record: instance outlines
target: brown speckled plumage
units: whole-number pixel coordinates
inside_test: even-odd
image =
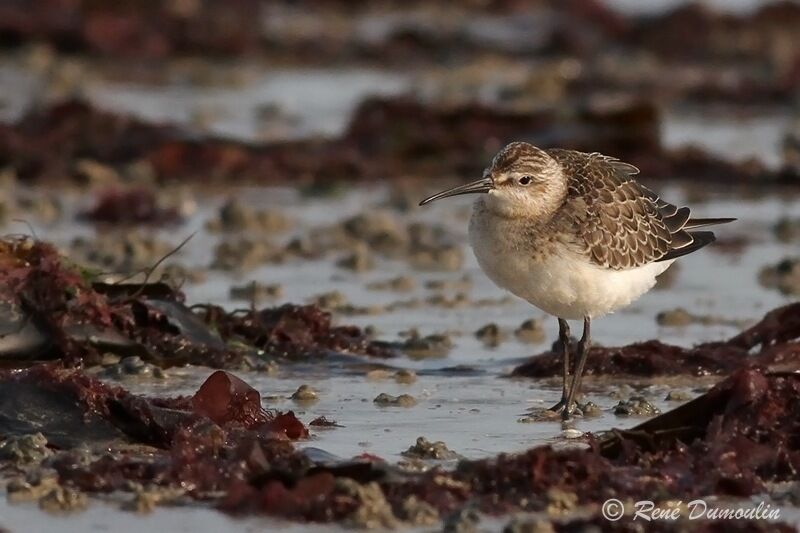
[[[659,275],[672,265],[672,260],[698,249],[714,240],[713,232],[693,230],[700,227],[728,222],[734,219],[691,219],[689,207],[678,207],[662,200],[653,192],[635,181],[638,168],[602,154],[557,149],[543,150],[524,142],[514,142],[501,149],[481,179],[437,193],[423,200],[421,206],[443,198],[465,194],[480,194],[474,203],[468,231],[470,243],[481,268],[497,285],[559,319],[559,346],[563,354],[562,393],[560,401],[550,408],[567,421],[573,412],[591,342],[591,320],[625,307],[651,289]],[[583,333],[577,347],[574,368],[570,363],[571,342],[568,321],[583,319]]]
[[[672,259],[693,251],[713,241],[713,233],[707,231],[693,232],[687,230],[714,222],[702,220],[691,221],[689,207],[678,207],[662,200],[653,192],[635,181],[634,176],[639,172],[636,167],[598,153],[590,154],[568,150],[552,149],[545,152],[560,164],[568,181],[568,193],[561,211],[561,220],[568,223],[578,234],[577,244],[596,264],[615,270],[627,269],[658,261]]]

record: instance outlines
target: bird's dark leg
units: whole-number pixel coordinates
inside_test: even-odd
[[[588,316],[584,318],[584,325],[583,334],[578,344],[576,366],[572,382],[566,402],[566,406],[562,413],[562,419],[568,420],[574,408],[574,403],[579,389],[583,371],[588,356],[588,352],[591,344],[590,333],[591,320]]]
[[[570,351],[570,330],[569,325],[565,319],[558,318],[559,328],[559,342],[563,363],[562,397],[559,402],[550,408],[551,411],[558,412],[565,408],[568,393],[568,387]]]

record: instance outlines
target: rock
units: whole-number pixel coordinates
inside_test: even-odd
[[[317,305],[321,308],[328,310],[336,310],[346,306],[350,303],[347,298],[342,292],[335,290],[314,296],[310,301],[310,303]]]
[[[795,242],[800,241],[800,218],[791,218],[783,216],[779,220],[773,227],[773,232],[778,240],[785,243]]]
[[[119,173],[112,167],[92,159],[78,159],[75,164],[75,170],[76,176],[80,182],[90,185],[102,185],[106,186],[119,184],[121,180]]]
[[[414,278],[407,276],[398,276],[398,277],[385,280],[368,283],[366,287],[370,290],[388,290],[396,292],[408,292],[414,290],[416,287],[416,281]]]
[[[460,246],[452,245],[445,245],[434,248],[421,248],[410,251],[409,260],[412,267],[422,270],[435,271],[456,271],[462,268],[464,260],[464,255],[463,250]]]
[[[371,270],[374,266],[375,262],[370,253],[369,249],[362,243],[357,244],[352,253],[343,258],[337,262],[337,266],[356,272],[365,272]]]
[[[800,257],[791,257],[783,260],[775,265],[764,267],[759,274],[759,281],[764,287],[777,289],[782,293],[786,295],[793,296],[800,295]]]
[[[258,303],[267,300],[274,300],[283,297],[283,287],[279,284],[262,284],[255,281],[239,286],[232,286],[229,291],[229,295],[231,299],[240,300],[244,300]]]
[[[689,325],[694,321],[694,317],[683,308],[676,308],[676,309],[660,312],[656,317],[656,321],[658,325],[662,326],[681,327]]]
[[[104,369],[102,374],[106,376],[119,379],[129,377],[153,377],[161,379],[166,377],[165,372],[159,367],[144,361],[138,356],[129,356],[121,359],[118,363],[107,365]]]
[[[270,242],[262,239],[256,240],[245,237],[232,240],[223,240],[215,247],[213,260],[210,268],[218,270],[240,272],[248,271],[264,263],[279,262],[284,259],[283,251]]]
[[[344,221],[341,226],[349,237],[363,242],[373,251],[387,257],[397,258],[403,255],[409,244],[409,238],[408,233],[398,221],[395,216],[387,211],[379,210],[360,214]]]
[[[539,520],[522,517],[515,517],[517,518],[512,518],[503,530],[503,533],[553,533],[556,531],[551,521],[545,519]]]
[[[88,507],[88,497],[83,493],[73,489],[58,486],[43,496],[39,501],[39,507],[46,512],[54,513],[80,511]]]
[[[439,520],[439,513],[435,508],[426,502],[418,498],[413,494],[403,501],[401,510],[403,519],[408,522],[413,526],[430,526],[438,524]]]
[[[292,394],[290,398],[295,401],[301,403],[312,403],[318,401],[319,398],[317,392],[310,385],[304,384],[299,386],[297,390]]]
[[[590,401],[585,402],[587,403],[579,404],[578,407],[584,418],[597,417],[602,415],[602,411],[598,405]]]
[[[136,490],[133,498],[129,501],[123,504],[123,509],[141,514],[145,514],[153,512],[158,505],[170,503],[184,495],[186,491],[180,488],[176,489],[167,487],[149,487]]]
[[[402,346],[402,350],[410,357],[417,359],[440,357],[446,356],[453,347],[452,341],[448,335],[444,334],[434,334],[423,337],[419,336],[419,334],[416,330],[412,330],[409,338],[405,340]]]
[[[414,445],[401,454],[408,457],[414,457],[424,459],[447,460],[453,460],[461,458],[460,454],[454,452],[447,447],[445,443],[441,441],[431,442],[424,437],[420,436]]]
[[[673,390],[668,392],[665,398],[665,401],[678,402],[684,402],[690,400],[692,397],[692,395],[685,391],[679,390]]]
[[[547,491],[547,498],[548,502],[547,509],[548,514],[553,515],[561,515],[569,513],[576,508],[578,502],[578,498],[577,494],[553,487]]]
[[[355,511],[348,516],[348,522],[351,526],[362,529],[392,529],[397,527],[399,523],[392,510],[391,506],[385,497],[380,485],[374,482],[367,483],[362,485],[348,478],[341,477],[336,479],[336,490],[356,499],[360,503]]]
[[[417,401],[413,396],[406,394],[402,394],[398,396],[392,396],[385,393],[381,393],[372,401],[376,404],[382,407],[395,406],[408,408],[417,405]]]
[[[55,471],[42,469],[35,469],[27,471],[25,478],[14,478],[9,481],[6,488],[8,503],[17,503],[37,501],[44,496],[54,490],[59,486],[57,473]]]
[[[417,374],[412,370],[404,369],[400,369],[394,374],[394,378],[397,383],[406,384],[413,384],[417,379]]]
[[[48,457],[52,456],[53,452],[47,446],[48,442],[46,437],[41,433],[38,432],[33,434],[19,436],[13,435],[8,436],[0,444],[0,459],[11,461],[17,464],[22,465],[40,462]]]
[[[467,506],[456,511],[446,518],[442,529],[443,533],[476,533],[479,531],[478,526],[480,522],[480,516],[477,510],[471,507]]]
[[[472,286],[472,280],[468,274],[464,274],[460,279],[452,280],[453,279],[431,280],[425,283],[425,288],[432,290],[443,290],[464,291],[468,291]]]
[[[206,225],[210,231],[237,232],[246,231],[252,231],[264,234],[272,234],[282,232],[292,227],[293,223],[286,215],[279,211],[273,210],[256,210],[248,206],[243,205],[238,199],[231,198],[221,207],[216,218],[209,221]]]
[[[546,337],[545,331],[541,321],[534,319],[530,319],[523,322],[514,332],[517,339],[521,342],[536,344],[539,344],[545,341]]]
[[[496,323],[491,323],[482,327],[475,332],[475,336],[487,346],[491,347],[495,347],[504,341],[507,335]]]
[[[633,396],[627,400],[621,400],[614,408],[614,414],[620,416],[631,416],[644,417],[656,415],[662,413],[659,409],[653,405],[645,398],[641,396]]]

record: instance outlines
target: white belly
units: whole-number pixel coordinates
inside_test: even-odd
[[[539,254],[526,250],[503,235],[473,221],[470,225],[470,242],[481,268],[494,283],[548,313],[564,319],[581,319],[585,317],[598,317],[626,306],[652,288],[658,275],[665,271],[674,261],[657,262],[627,270],[610,270],[591,263],[588,259],[566,248],[557,254]]]

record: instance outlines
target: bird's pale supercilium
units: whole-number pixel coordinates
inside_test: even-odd
[[[715,234],[700,228],[735,220],[730,218],[691,218],[689,207],[678,207],[663,200],[635,180],[638,168],[602,154],[558,149],[543,150],[525,142],[515,142],[508,145],[497,154],[481,179],[434,195],[422,201],[420,206],[439,199],[462,194],[477,194],[469,225],[469,240],[481,268],[495,284],[559,319],[559,347],[563,357],[562,399],[551,409],[561,412],[565,420],[572,414],[590,344],[591,320],[626,306],[652,288],[658,275],[665,271],[675,260],[712,242]],[[568,323],[569,319],[584,320],[584,330],[577,347],[576,359],[570,382],[570,348]]]

